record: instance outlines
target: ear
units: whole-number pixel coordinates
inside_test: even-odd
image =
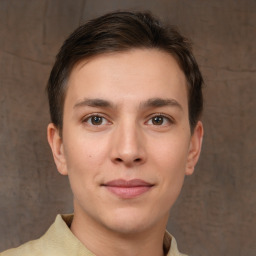
[[[193,174],[195,166],[198,161],[200,154],[202,145],[203,135],[203,126],[201,121],[199,121],[194,129],[194,130],[190,140],[190,144],[187,162],[185,175],[189,175]]]
[[[60,174],[61,173],[63,175],[67,175],[67,168],[65,154],[64,154],[62,138],[61,138],[59,129],[52,123],[50,123],[47,128],[47,134],[48,142],[51,148],[54,160],[57,168]]]

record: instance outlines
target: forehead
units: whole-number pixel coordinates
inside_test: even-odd
[[[181,101],[182,105],[187,105],[187,89],[185,76],[174,57],[167,53],[156,49],[135,49],[126,52],[103,54],[80,62],[73,68],[68,81],[68,87],[66,97],[67,101],[76,101],[85,98],[106,98],[110,100],[118,102],[130,98],[144,101],[148,98],[177,98],[174,100]]]

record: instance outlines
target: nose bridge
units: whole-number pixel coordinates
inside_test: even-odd
[[[116,162],[122,162],[128,165],[136,163],[142,163],[145,159],[145,152],[144,148],[143,137],[140,125],[136,121],[136,120],[131,117],[127,116],[121,119],[115,129],[113,142],[112,145],[112,159]]]

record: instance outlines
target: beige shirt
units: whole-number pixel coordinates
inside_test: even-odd
[[[72,233],[69,228],[73,219],[73,215],[57,215],[55,222],[51,225],[47,232],[40,238],[26,243],[17,248],[10,249],[0,254],[0,256],[63,256],[70,256],[74,255],[79,256],[95,256],[92,252],[87,249]],[[164,239],[164,249],[168,252],[166,256],[187,256],[178,252],[177,244],[174,238],[166,231]]]

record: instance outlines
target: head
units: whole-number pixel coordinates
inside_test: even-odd
[[[106,53],[121,52],[127,51],[133,49],[157,49],[173,56],[186,76],[188,96],[189,116],[191,131],[193,132],[195,126],[201,115],[203,107],[202,88],[203,79],[195,59],[192,53],[190,42],[184,37],[173,27],[169,26],[165,26],[158,20],[148,13],[114,12],[92,20],[81,26],[72,33],[64,43],[57,56],[56,61],[50,75],[47,88],[52,123],[62,132],[63,122],[63,110],[68,84],[69,76],[74,66],[81,61],[87,59]]]
[[[201,92],[202,78],[188,42],[175,29],[163,26],[149,14],[141,13],[118,12],[105,15],[78,28],[65,42],[58,55],[49,80],[48,89],[52,122],[48,127],[48,139],[58,171],[64,175],[68,175],[74,196],[74,210],[75,216],[72,226],[77,234],[83,223],[91,225],[99,231],[111,231],[124,234],[138,234],[155,226],[155,232],[164,231],[170,208],[178,197],[185,175],[192,174],[200,153],[203,131],[202,125],[199,119],[202,109],[202,96]]]

